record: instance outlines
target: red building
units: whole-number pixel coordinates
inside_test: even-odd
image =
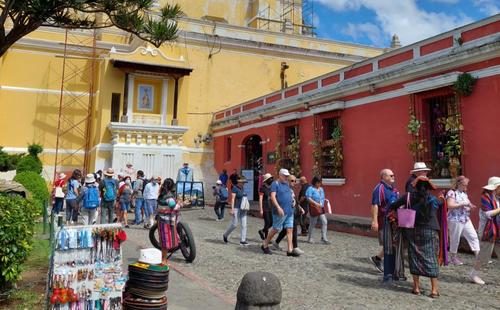
[[[478,205],[481,189],[491,175],[500,175],[500,25],[500,14],[489,18],[389,52],[345,68],[215,113],[212,125],[215,139],[216,169],[259,169],[264,172],[276,173],[276,166],[288,168],[309,178],[318,173],[322,176],[326,195],[333,202],[334,213],[367,217],[370,213],[371,190],[379,180],[379,170],[390,167],[395,173],[397,186],[402,192],[414,160],[424,161],[433,168],[432,177],[441,188],[450,188],[453,175],[462,173],[470,178],[469,195]]]

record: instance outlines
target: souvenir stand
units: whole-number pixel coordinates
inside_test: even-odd
[[[122,244],[126,239],[126,235],[120,224],[105,224],[101,225],[73,226],[62,226],[56,230],[52,250],[51,263],[48,280],[48,309],[75,310],[109,310],[122,309],[121,298],[126,279],[122,271]]]

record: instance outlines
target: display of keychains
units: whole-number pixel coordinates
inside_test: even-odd
[[[56,234],[55,249],[51,260],[52,264],[51,273],[49,281],[49,302],[51,309],[70,310],[109,310],[122,309],[121,297],[127,278],[122,271],[122,264],[121,245],[126,239],[126,235],[120,224],[107,224],[105,225],[73,226],[69,228],[62,227]]]

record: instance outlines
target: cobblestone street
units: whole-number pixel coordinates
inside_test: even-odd
[[[260,249],[260,240],[256,231],[262,227],[262,220],[249,216],[248,225],[249,246],[245,248],[239,245],[239,228],[232,234],[228,244],[223,244],[222,235],[229,222],[229,215],[223,222],[216,222],[212,207],[204,210],[189,210],[183,212],[183,220],[189,224],[196,239],[197,257],[193,264],[185,264],[180,253],[174,255],[173,262],[190,273],[195,275],[227,297],[234,300],[239,283],[244,274],[251,271],[267,271],[276,274],[280,279],[283,291],[282,309],[407,309],[415,307],[448,309],[495,308],[500,309],[500,262],[496,259],[488,268],[490,274],[483,277],[487,285],[482,287],[468,283],[467,276],[474,256],[462,254],[464,266],[442,268],[439,281],[441,297],[435,300],[422,296],[410,295],[411,281],[385,286],[381,284],[381,276],[367,258],[379,251],[376,239],[329,231],[330,245],[304,243],[305,237],[299,237],[299,247],[306,252],[300,258],[287,257],[285,252],[273,251],[273,255],[263,255]],[[147,230],[132,227],[128,232],[133,232],[133,239],[147,240]],[[430,281],[424,277],[421,282],[426,293],[430,292]],[[200,304],[198,309],[212,309],[209,304]],[[172,281],[169,292],[178,284]],[[315,233],[316,241],[320,238],[318,229]],[[408,268],[405,275],[410,278]]]

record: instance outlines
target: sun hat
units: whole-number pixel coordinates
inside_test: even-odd
[[[85,178],[85,183],[95,183],[95,179],[94,174],[87,174]]]
[[[263,179],[262,181],[264,182],[273,177],[270,173],[267,173],[263,175]]]
[[[279,174],[282,175],[286,176],[290,176],[290,174],[288,170],[284,168],[283,168],[279,170]]]
[[[411,170],[411,173],[421,171],[431,171],[431,169],[427,167],[425,163],[423,162],[416,162],[415,161],[413,170]]]
[[[60,174],[59,172],[58,178],[61,179],[65,179],[66,177],[66,176],[62,171]]]
[[[216,183],[218,185],[222,185],[222,181],[221,180],[217,180]]]
[[[432,181],[430,179],[424,176],[419,176],[412,182],[412,186],[415,187],[418,183],[423,182],[427,183],[430,187],[430,188],[434,190],[438,188],[432,183]]]
[[[482,188],[489,190],[496,190],[500,185],[500,178],[493,176],[495,177],[490,177],[488,181],[488,184]]]
[[[108,168],[104,173],[105,176],[114,176],[114,170],[112,168]]]
[[[247,183],[248,182],[244,177],[240,176],[239,178],[238,176],[237,182],[240,183]]]

